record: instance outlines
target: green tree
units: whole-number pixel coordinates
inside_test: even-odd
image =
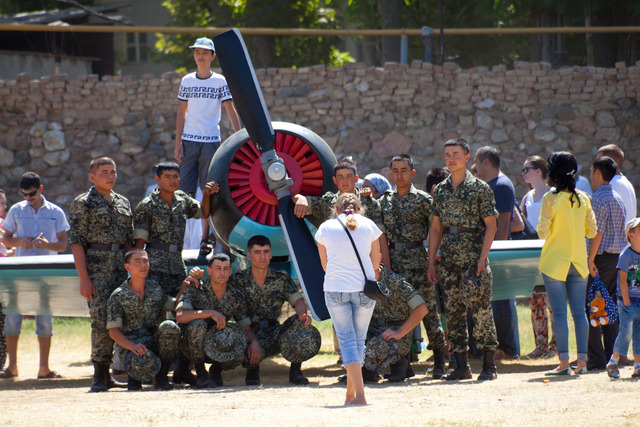
[[[333,0],[186,0],[166,0],[163,4],[171,13],[171,26],[217,27],[238,27],[241,31],[245,27],[302,28],[334,29],[341,27]],[[306,36],[302,37],[259,35],[244,38],[256,68],[277,67],[300,67],[318,64],[340,65],[353,59],[336,47],[341,41],[338,37]],[[182,70],[193,68],[193,60],[185,49],[193,42],[194,35],[159,35],[159,40],[156,46],[160,55],[168,56],[170,61]]]

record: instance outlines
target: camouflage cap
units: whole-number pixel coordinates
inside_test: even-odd
[[[398,344],[396,340],[385,341],[379,334],[369,339],[366,344],[365,353],[364,367],[369,370],[375,372],[380,372],[390,365],[398,352]]]
[[[297,315],[293,315],[284,322],[282,326],[282,331],[280,336],[281,344],[281,352],[283,357],[291,363],[300,363],[310,359],[318,353],[321,345],[321,334],[315,326],[311,325],[305,328],[303,324],[299,319]]]
[[[472,265],[465,273],[462,277],[459,288],[460,296],[467,302],[476,303],[480,303],[491,300],[492,278],[492,274],[488,265],[485,270],[481,272],[480,276],[476,275],[477,267]]]
[[[218,330],[212,327],[207,331],[204,341],[204,351],[207,356],[213,360],[219,362],[230,362],[236,359],[243,357],[244,353],[248,346],[247,337],[242,327],[234,323],[227,323],[224,329]]]
[[[140,356],[135,354],[131,351],[127,351],[124,357],[124,366],[126,371],[133,379],[144,382],[148,382],[153,380],[160,370],[161,364],[160,358],[155,353],[148,349],[145,354]]]

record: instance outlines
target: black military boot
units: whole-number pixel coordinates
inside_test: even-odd
[[[199,363],[195,363],[196,377],[196,383],[195,387],[200,389],[211,388],[216,387],[215,383],[211,380],[207,371],[204,366],[204,362]]]
[[[219,362],[216,362],[212,363],[209,369],[209,375],[210,379],[214,382],[217,387],[219,387],[223,386],[222,370],[221,366]]]
[[[467,352],[455,352],[454,356],[456,360],[456,367],[454,371],[449,374],[442,377],[442,379],[447,380],[455,380],[472,379],[471,369],[468,363]]]
[[[142,382],[133,378],[129,375],[128,377],[128,381],[127,390],[130,391],[141,391],[142,389]]]
[[[445,375],[446,371],[444,359],[444,355],[443,348],[433,350],[434,363],[433,367],[432,376],[433,379],[441,379]]]
[[[491,350],[485,350],[484,352],[482,372],[479,375],[477,379],[478,381],[489,380],[493,380],[497,379],[497,368],[495,364],[494,359],[495,351]]]
[[[410,355],[406,355],[408,356],[404,356],[407,358],[408,364],[406,372],[406,377],[407,379],[411,378],[415,376],[415,373],[411,365],[411,357]]]
[[[174,370],[173,377],[173,384],[187,384],[191,386],[195,386],[197,381],[196,376],[191,372],[190,367],[190,361],[182,355],[180,355],[178,360],[176,369]]]
[[[297,385],[305,385],[309,384],[308,379],[302,374],[301,369],[301,363],[291,363],[289,375],[289,383]]]
[[[376,383],[382,379],[381,375],[376,372],[370,370],[363,366],[362,366],[361,370],[363,378],[363,382],[369,383],[371,382]],[[345,383],[346,381],[346,373],[345,375]]]
[[[106,383],[106,378],[109,373],[109,365],[94,362],[94,373],[92,383],[89,392],[105,392],[109,390]]]
[[[106,373],[106,384],[108,389],[117,388],[127,388],[127,383],[122,382],[117,380],[111,375],[109,366],[108,368],[107,366]]]
[[[406,357],[401,357],[398,362],[394,363],[390,365],[390,374],[388,378],[388,382],[402,382],[406,379],[406,375],[407,367],[409,363]]]
[[[161,366],[159,373],[155,377],[154,385],[156,389],[165,390],[173,390],[173,385],[169,381],[168,377],[168,373],[171,365],[171,362],[166,361],[162,361]]]
[[[245,380],[245,384],[248,386],[259,386],[260,384],[259,366],[255,366],[257,367],[247,369]]]

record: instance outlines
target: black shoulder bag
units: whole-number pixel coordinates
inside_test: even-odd
[[[533,226],[523,214],[521,210],[517,201],[515,201],[515,205],[523,221],[524,225],[524,230],[516,233],[511,233],[510,240],[529,240],[538,239],[539,237],[536,230]]]
[[[389,292],[388,287],[384,284],[375,280],[371,280],[367,278],[362,262],[355,244],[350,232],[344,223],[340,219],[339,217],[335,217],[342,226],[347,234],[352,245],[361,268],[365,279],[364,289],[363,291],[366,296],[376,301],[381,302],[386,302]]]

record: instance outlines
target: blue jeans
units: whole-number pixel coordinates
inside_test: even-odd
[[[565,280],[563,281],[556,280],[542,273],[542,277],[548,296],[550,305],[553,313],[554,331],[556,338],[559,360],[569,360],[568,340],[567,305],[568,301],[575,327],[578,360],[587,360],[588,336],[588,322],[584,308],[584,304],[586,292],[587,278],[583,278],[577,271],[572,264]]]
[[[5,323],[3,334],[6,336],[16,336],[21,334],[21,326],[23,318],[23,315],[19,314],[6,314]],[[52,337],[52,321],[53,317],[50,315],[35,315],[36,323],[36,327],[35,334],[40,337],[48,338]]]
[[[344,366],[354,363],[358,363],[363,364],[364,360],[365,346],[365,340],[368,328],[375,306],[375,301],[369,298],[362,292],[325,292],[325,302],[331,317],[337,338],[339,343],[340,351]]]
[[[519,338],[518,321],[515,298],[505,300],[495,300],[491,302],[499,348],[509,355],[516,357],[520,357],[520,347]]]
[[[633,356],[640,355],[640,303],[632,302],[629,306],[625,306],[622,300],[618,298],[619,330],[617,338],[616,338],[613,351],[621,355],[626,355],[629,345],[631,339],[633,339]]]

